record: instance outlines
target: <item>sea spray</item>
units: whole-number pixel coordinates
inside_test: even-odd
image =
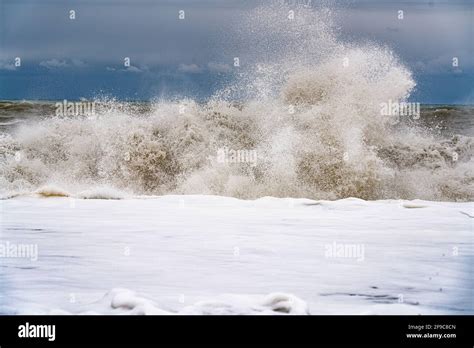
[[[381,103],[405,103],[416,84],[411,73],[388,47],[368,42],[358,44],[339,40],[333,25],[331,10],[304,6],[297,7],[291,20],[287,17],[288,5],[260,7],[250,11],[236,30],[236,38],[251,51],[246,59],[239,59],[239,73],[235,81],[203,103],[191,100],[157,101],[144,113],[131,104],[96,100],[95,118],[76,116],[48,117],[20,125],[13,133],[0,135],[0,188],[4,197],[35,191],[44,186],[56,187],[75,196],[102,187],[139,195],[182,193],[216,194],[250,199],[265,196],[335,199],[351,197],[374,200],[379,199],[472,200],[474,196],[473,138],[462,136],[444,138],[404,123],[403,116],[381,113]],[[254,151],[259,161],[218,161],[215,153],[224,148],[236,151]]]

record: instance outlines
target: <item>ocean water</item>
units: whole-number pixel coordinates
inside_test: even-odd
[[[93,114],[58,113],[55,102],[29,101],[4,101],[0,103],[0,179],[2,243],[36,245],[39,258],[1,258],[1,313],[196,313],[200,314],[357,313],[459,313],[472,313],[472,288],[474,167],[473,162],[473,106],[425,105],[411,114],[383,113],[384,106],[412,102],[410,95],[417,86],[412,74],[391,49],[375,42],[355,43],[341,41],[331,23],[331,11],[302,8],[292,23],[286,19],[286,6],[255,8],[235,33],[244,39],[250,34],[261,43],[253,48],[255,63],[242,69],[235,80],[206,101],[179,98],[146,102],[125,102],[97,96]],[[326,251],[336,245],[356,246],[362,254],[329,256]]]

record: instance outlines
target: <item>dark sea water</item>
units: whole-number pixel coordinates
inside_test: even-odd
[[[411,118],[410,122],[418,126],[429,129],[435,133],[447,135],[459,135],[474,136],[474,105],[441,105],[432,104],[430,105],[422,105],[420,110],[421,114],[419,119],[415,121]],[[56,109],[56,101],[26,101],[0,101],[0,131],[9,132],[19,125],[27,121],[33,121],[50,117],[55,115]],[[145,114],[150,113],[153,107],[151,103],[143,102],[123,102],[123,107],[128,109],[133,108],[139,114]]]

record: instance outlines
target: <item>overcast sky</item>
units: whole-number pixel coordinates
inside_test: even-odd
[[[0,99],[53,99],[91,97],[101,93],[127,99],[147,99],[159,96],[171,97],[188,96],[206,97],[231,78],[232,58],[252,51],[251,45],[236,45],[234,41],[234,29],[245,12],[257,5],[257,1],[247,0],[56,0],[0,0]],[[326,1],[336,14],[336,23],[342,39],[350,41],[369,40],[389,45],[415,74],[418,84],[414,99],[429,103],[473,103],[474,53],[474,6],[471,0],[455,1]],[[123,57],[130,57],[131,67],[125,71]],[[452,57],[459,58],[459,69],[452,69]],[[14,57],[21,57],[22,67],[14,67]],[[404,21],[398,20],[396,12],[400,9],[404,11]],[[185,10],[185,20],[178,20],[179,10]],[[70,20],[70,10],[74,10],[76,19]]]

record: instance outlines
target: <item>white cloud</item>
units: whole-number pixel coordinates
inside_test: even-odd
[[[129,72],[140,73],[144,71],[139,68],[135,66],[132,65],[123,70]]]
[[[7,70],[12,71],[17,69],[13,63],[9,63],[4,61],[0,61],[0,70]]]
[[[178,71],[188,73],[200,73],[202,72],[202,68],[201,68],[196,64],[192,63],[194,64],[180,64],[178,68]]]
[[[231,67],[230,65],[222,63],[221,63],[212,62],[208,63],[208,69],[213,72],[224,73],[230,72],[232,68]]]
[[[76,67],[86,67],[87,65],[84,61],[77,59],[72,59],[72,65]]]
[[[50,69],[66,68],[71,67],[76,67],[80,68],[88,66],[87,65],[84,61],[77,59],[67,60],[63,60],[54,58],[52,59],[40,62],[39,65],[45,68]]]
[[[46,68],[50,69],[59,68],[68,67],[68,63],[64,60],[53,59],[49,60],[48,60],[40,62],[39,65]]]
[[[129,67],[126,67],[122,69],[108,66],[105,69],[108,71],[127,72],[134,73],[142,73],[148,71],[149,71],[149,67],[145,65],[137,66],[130,65]]]
[[[145,65],[135,66],[131,65],[131,66],[124,69],[123,71],[133,72],[136,73],[140,73],[144,72],[149,71],[149,67]]]

